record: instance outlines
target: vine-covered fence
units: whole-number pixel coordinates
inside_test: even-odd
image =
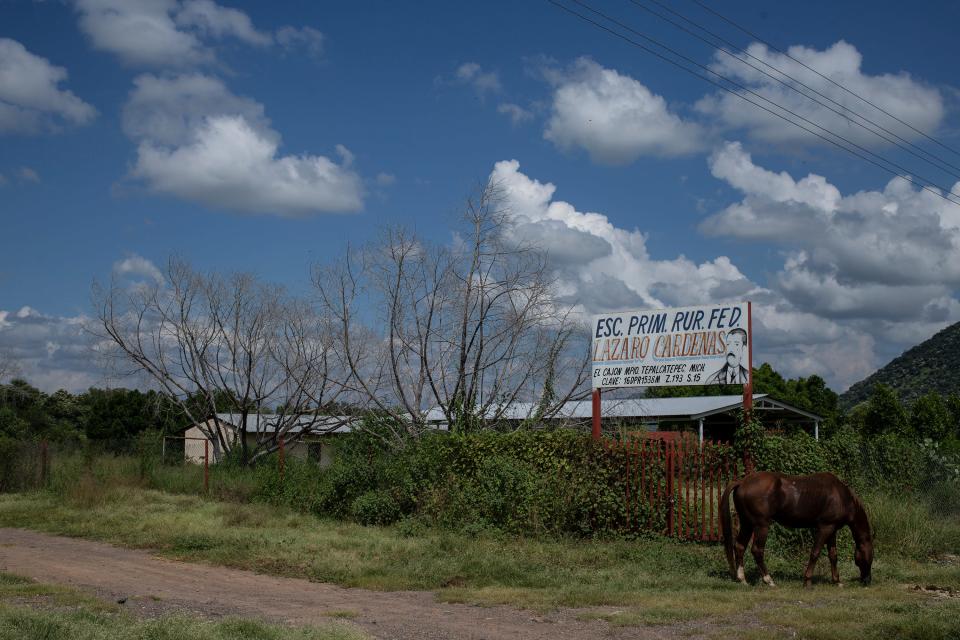
[[[743,465],[728,444],[711,441],[699,442],[693,439],[664,440],[660,439],[629,439],[621,441],[607,441],[604,446],[622,460],[625,509],[628,531],[659,531],[671,537],[690,540],[717,541],[721,539],[719,519],[722,491],[730,481],[743,475]]]

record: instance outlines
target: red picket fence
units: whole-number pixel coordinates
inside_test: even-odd
[[[743,475],[743,466],[728,444],[712,441],[700,443],[693,439],[662,440],[658,439],[630,439],[623,441],[606,441],[607,450],[622,457],[626,529],[636,531],[658,531],[668,536],[690,540],[717,541],[721,539],[719,519],[721,494],[728,482]]]

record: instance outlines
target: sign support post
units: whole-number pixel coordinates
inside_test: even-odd
[[[752,302],[747,301],[748,351],[748,376],[743,388],[743,409],[744,419],[747,424],[751,424],[753,404],[752,399],[753,394],[752,381],[752,339],[753,335],[752,326]],[[745,472],[750,474],[753,470],[753,461],[748,451],[744,453],[744,460]]]
[[[597,441],[599,441],[601,437],[601,389],[597,388],[592,390],[592,438]]]
[[[743,407],[746,421],[750,421],[752,410],[752,397],[753,393],[752,386],[752,353],[753,355],[752,342],[753,333],[752,328],[752,303],[747,301],[747,319],[748,333],[747,337],[748,343],[748,366],[747,364],[748,374],[747,381],[743,388]]]

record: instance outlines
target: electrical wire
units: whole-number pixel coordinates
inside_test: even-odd
[[[760,108],[769,113],[875,166],[941,198],[956,205],[960,205],[960,200],[954,200],[943,193],[960,198],[960,195],[942,187],[922,176],[916,175],[927,184],[920,182],[912,176],[908,170],[887,159],[872,152],[780,105],[670,48],[589,6],[579,0],[572,1],[611,22],[672,53],[682,59],[788,113],[824,131],[830,135],[880,160],[876,161],[833,139],[827,137],[733,90],[634,40],[629,37],[570,8],[556,0],[546,0],[551,4],[689,73]],[[886,163],[900,170],[900,172],[880,163]]]
[[[691,0],[696,4],[769,48],[783,55],[853,96],[881,112],[948,151],[960,156],[960,152],[919,129],[918,129],[864,97],[846,87],[773,45],[734,21],[718,12],[699,0]]]
[[[675,11],[657,0],[647,0],[694,26],[734,50],[752,59],[837,106],[839,110],[802,91],[793,85],[742,58],[735,55],[721,46],[694,32],[666,16],[642,4],[641,0],[629,0],[632,4],[707,44],[733,59],[761,73],[789,89],[794,91],[867,131],[956,178],[960,178],[960,166],[955,165],[918,146],[847,106],[840,103],[812,87],[699,24],[695,21]],[[880,130],[875,130],[850,117],[857,118]]]

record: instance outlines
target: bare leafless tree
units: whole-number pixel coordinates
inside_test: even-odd
[[[180,407],[189,422],[197,425],[213,445],[216,458],[238,446],[242,460],[251,464],[277,449],[281,439],[292,442],[306,435],[342,427],[340,422],[322,414],[324,407],[337,400],[344,388],[334,374],[338,361],[331,348],[335,345],[328,325],[310,307],[286,294],[282,288],[266,285],[248,274],[208,275],[197,272],[181,259],[170,259],[163,282],[122,286],[114,280],[108,289],[95,288],[99,321],[100,347],[149,378]],[[224,426],[217,413],[225,408],[235,416],[236,433]],[[255,434],[253,447],[248,446],[247,434]]]
[[[531,418],[553,416],[567,400],[584,391],[588,350],[574,340],[579,329],[570,319],[569,310],[558,303],[545,254],[534,246],[516,240],[497,185],[486,184],[465,203],[462,228],[451,244],[433,245],[404,230],[387,230],[379,241],[347,255],[335,265],[315,269],[314,280],[324,311],[338,326],[339,341],[350,376],[349,387],[371,406],[392,417],[397,429],[416,435],[426,426],[429,412],[455,428],[477,428],[515,415],[518,401],[527,401]],[[364,326],[384,327],[372,337]]]
[[[5,349],[0,349],[0,383],[20,375],[21,370],[18,362],[11,352]]]

